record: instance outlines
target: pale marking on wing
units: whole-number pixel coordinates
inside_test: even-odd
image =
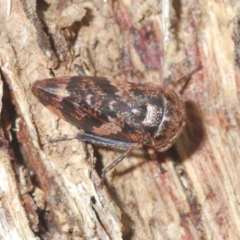
[[[63,97],[69,97],[71,95],[70,92],[65,89],[57,88],[51,88],[49,87],[44,90],[51,94],[57,95],[57,96],[65,98]]]
[[[88,105],[92,105],[91,97],[92,99],[93,95],[92,94],[88,94],[86,97],[86,101]]]
[[[110,102],[109,101],[109,106],[110,110],[114,111],[114,106],[116,103],[116,101],[114,100]]]

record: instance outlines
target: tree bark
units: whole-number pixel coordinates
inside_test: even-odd
[[[238,65],[239,27],[237,1],[155,1],[96,1],[31,1],[10,0],[1,2],[0,23],[1,95],[2,99],[1,113],[0,146],[0,238],[5,239],[176,239],[240,239],[239,186],[238,178],[240,171],[238,160],[240,153],[239,70],[234,65]],[[88,75],[109,77],[137,83],[145,83],[150,82],[160,86],[168,86],[171,82],[188,74],[201,63],[202,68],[193,74],[182,95],[186,108],[187,126],[175,145],[166,152],[157,154],[157,159],[151,160],[145,148],[136,150],[107,175],[105,186],[101,188],[99,174],[103,166],[107,166],[118,157],[121,151],[80,142],[76,139],[49,144],[48,138],[56,138],[64,134],[73,135],[77,133],[78,129],[56,116],[40,104],[31,91],[31,86],[35,80],[48,78],[54,76],[73,76],[78,74],[74,64],[80,64]]]

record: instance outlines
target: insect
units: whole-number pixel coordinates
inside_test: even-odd
[[[76,138],[83,141],[101,145],[126,149],[126,151],[102,171],[101,177],[104,178],[106,173],[113,168],[135,149],[140,148],[145,145],[154,150],[161,152],[165,151],[173,145],[182,132],[185,125],[185,111],[183,102],[172,89],[177,85],[189,79],[192,74],[200,68],[198,67],[188,75],[180,79],[166,89],[160,87],[150,83],[142,84],[133,83],[102,77],[80,76],[67,76],[38,80],[33,83],[32,90],[33,94],[37,97],[44,106],[61,118],[84,131],[77,133]]]

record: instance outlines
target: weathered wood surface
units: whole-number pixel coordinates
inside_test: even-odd
[[[5,239],[176,239],[240,239],[240,214],[239,210],[240,174],[240,150],[239,71],[235,65],[233,39],[236,44],[236,58],[238,63],[238,19],[234,20],[237,10],[237,1],[181,1],[173,4],[168,1],[73,1],[38,1],[38,6],[35,1],[1,0],[0,21],[0,45],[2,109],[1,120],[0,189],[0,238]],[[31,92],[31,85],[35,80],[50,77],[52,73],[56,76],[77,74],[74,63],[82,64],[88,74],[100,76],[116,77],[124,81],[147,82],[163,85],[186,74],[198,64],[202,63],[202,69],[194,74],[183,94],[188,119],[186,129],[174,147],[165,153],[158,154],[158,160],[151,161],[145,149],[137,151],[127,158],[108,175],[106,185],[102,190],[99,186],[100,179],[98,175],[103,165],[109,165],[121,152],[106,148],[94,148],[90,145],[74,140],[50,144],[46,139],[64,134],[75,134],[77,129],[55,116],[40,104]]]

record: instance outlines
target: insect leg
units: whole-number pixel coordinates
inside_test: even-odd
[[[150,155],[151,159],[156,161],[158,158],[156,152],[154,148],[149,147],[148,150],[148,154]],[[161,171],[161,173],[165,173],[166,171],[162,165],[162,162],[160,162],[159,167]]]
[[[126,142],[110,139],[103,137],[86,133],[78,133],[76,137],[77,139],[81,141],[88,142],[95,144],[99,144],[99,145],[112,147],[123,148],[137,148],[143,146],[137,143],[132,143]]]
[[[150,147],[148,147],[148,153],[151,159],[153,160],[157,159],[157,155],[155,149]]]
[[[112,169],[118,164],[128,155],[134,150],[134,148],[130,148],[128,149],[122,154],[112,163],[108,166],[102,170],[101,176],[102,180],[105,178],[106,173]]]
[[[50,139],[47,140],[51,143],[54,143],[60,141],[71,140],[76,138],[76,135],[65,135],[67,134],[63,135],[55,139],[50,138]]]
[[[57,139],[51,139],[48,141],[52,143],[54,142],[72,139],[76,138],[81,141],[85,142],[89,142],[95,144],[97,144],[105,146],[123,148],[127,148],[127,150],[122,154],[112,163],[108,166],[102,170],[101,177],[103,182],[104,176],[105,178],[106,173],[112,169],[119,163],[128,155],[135,149],[139,148],[143,145],[136,143],[131,143],[119,141],[102,137],[86,133],[78,133],[77,135],[73,136],[69,136],[65,135]]]
[[[135,143],[130,143],[118,141],[102,137],[89,134],[85,133],[78,133],[77,135],[77,139],[81,140],[79,141],[84,141],[92,143],[106,146],[124,148],[128,148],[125,152],[118,157],[115,161],[105,168],[103,169],[101,174],[102,182],[103,184],[103,180],[107,172],[114,168],[118,163],[119,163],[128,155],[135,149],[139,148],[143,145]]]
[[[86,75],[83,69],[80,65],[76,64],[74,64],[74,68],[75,66],[78,70],[79,74],[79,76],[86,76]]]
[[[79,133],[76,135],[63,135],[55,139],[49,139],[47,140],[51,143],[55,143],[55,142],[68,140],[77,139],[84,142],[87,142],[104,146],[114,147],[121,148],[137,148],[142,146],[142,145],[135,143],[131,143],[120,141],[110,139],[86,133]]]

